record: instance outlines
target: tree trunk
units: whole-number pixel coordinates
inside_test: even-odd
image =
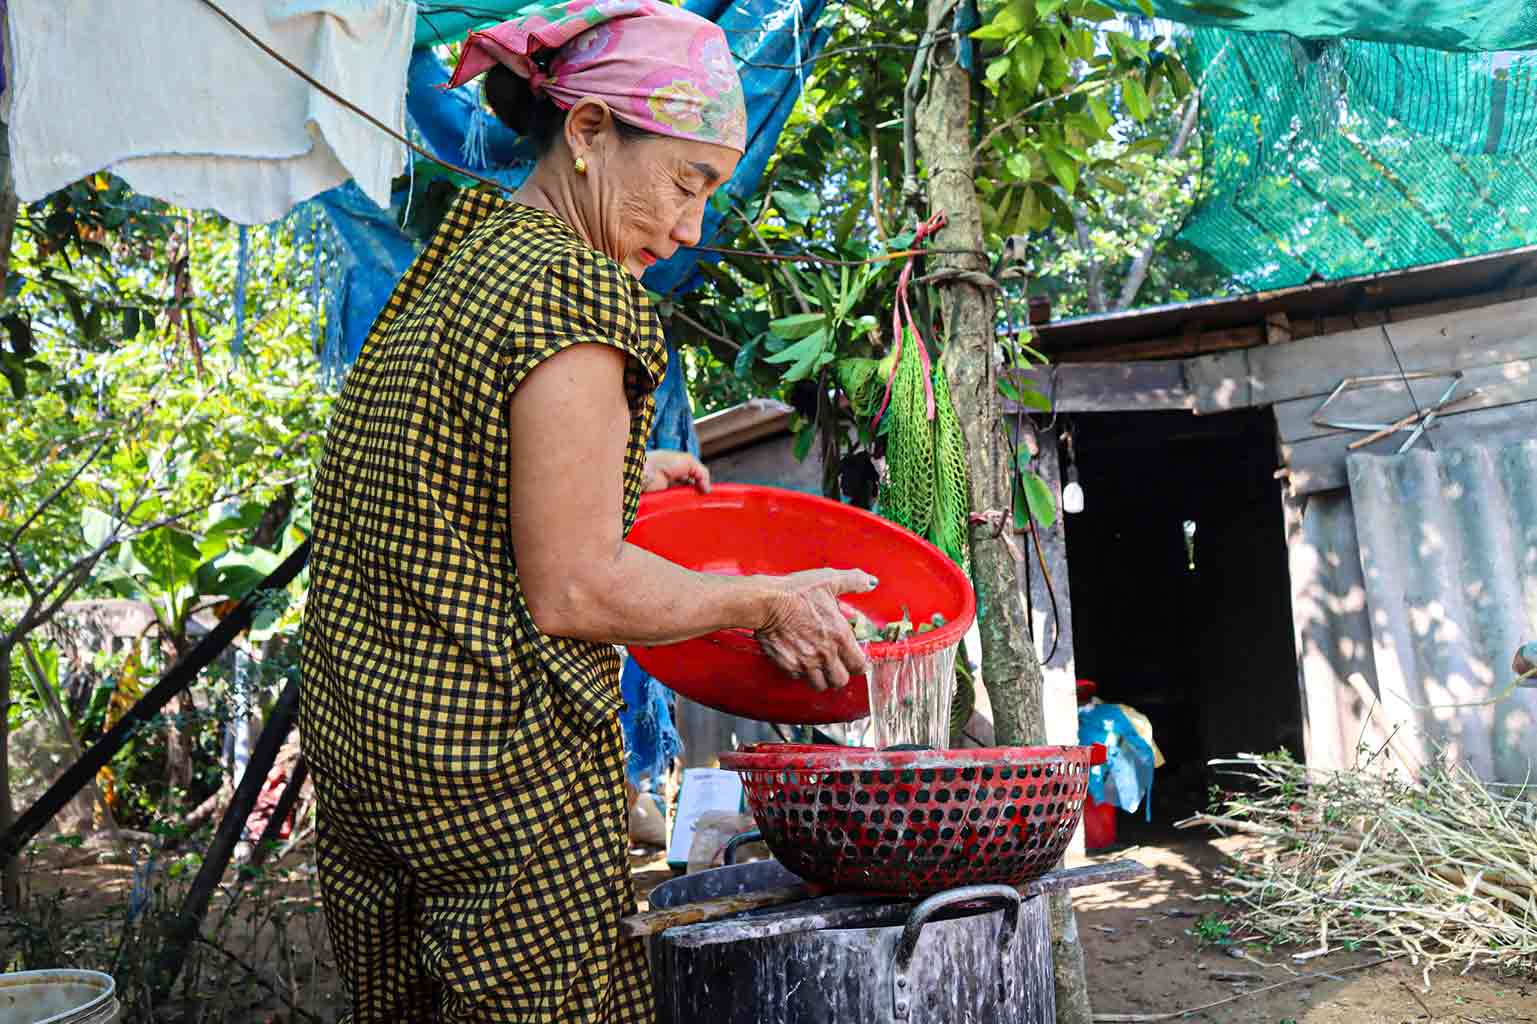
[[[1103,313],[1108,308],[1104,284],[1104,270],[1096,256],[1091,237],[1080,210],[1073,209],[1075,231],[1079,247],[1085,260],[1085,279],[1088,304],[1092,313]]]
[[[1146,279],[1160,239],[1155,236],[1134,259],[1130,267],[1120,296],[1115,307],[1116,312],[1131,308]],[[1190,96],[1180,129],[1165,155],[1166,160],[1177,159],[1182,155],[1191,138],[1198,120],[1200,93],[1196,92]]]
[[[11,666],[12,644],[0,642],[0,834],[8,833],[15,819],[15,809],[12,801],[9,753],[9,709],[11,701]],[[20,904],[20,857],[4,857],[3,876],[0,880],[0,906],[13,910],[18,909]]]
[[[945,285],[941,299],[944,332],[942,360],[966,443],[974,512],[1009,514],[1012,489],[998,400],[994,304],[992,294],[962,280]],[[1037,742],[1044,734],[1038,661],[1028,642],[1029,628],[1019,590],[1017,568],[1012,553],[991,525],[972,527],[973,578],[978,592],[983,681],[994,710],[997,742],[1002,745]],[[948,225],[936,236],[936,249],[973,250],[978,254],[932,256],[930,269],[951,268],[986,273],[981,213],[972,180],[973,168],[968,144],[969,80],[965,70],[941,61],[931,66],[928,91],[918,113],[918,144],[928,174],[930,207],[947,215]],[[930,12],[946,10],[945,0],[931,0]]]
[[[972,490],[971,509],[1009,526],[1012,504],[1011,468],[1004,443],[997,391],[996,329],[992,293],[963,281],[952,281],[943,289],[942,306],[945,334],[942,360],[966,442]],[[991,526],[972,526],[972,575],[978,594],[983,682],[995,712],[996,742],[1001,745],[1041,743],[1045,737],[1041,668],[1031,643],[1014,555]],[[936,249],[972,251],[970,255],[935,256],[935,267],[985,272],[984,239],[969,142],[970,76],[954,59],[930,62],[927,91],[918,113],[917,143],[927,174],[930,209],[946,213],[949,224],[936,237]],[[1064,899],[1053,903],[1054,943],[1058,1024],[1089,1024],[1092,1018],[1087,999],[1082,957],[1070,903]],[[953,11],[953,0],[929,0],[929,28],[934,30]]]
[[[195,741],[195,728],[193,724],[194,703],[188,689],[171,699],[166,708],[166,714],[170,718],[165,727],[167,806],[178,811],[189,797],[193,778],[193,749]],[[189,646],[185,637],[170,636],[161,646],[170,664],[176,664]]]

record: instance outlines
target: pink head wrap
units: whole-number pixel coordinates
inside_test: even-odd
[[[617,119],[658,134],[720,145],[745,152],[747,123],[744,93],[723,31],[712,22],[660,0],[569,0],[529,9],[516,18],[486,30],[469,34],[448,87],[457,87],[500,63],[529,81],[532,92],[544,94],[564,110],[588,96],[604,99]],[[530,59],[543,49],[556,51],[543,71]]]

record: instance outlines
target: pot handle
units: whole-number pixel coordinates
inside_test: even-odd
[[[977,885],[948,890],[925,899],[910,912],[896,951],[893,968],[893,1002],[895,1019],[908,1020],[912,995],[911,966],[921,932],[930,919],[943,910],[965,903],[982,903],[988,911],[998,907],[1005,911],[1000,947],[1007,950],[1017,929],[1022,898],[1016,889],[1002,885]]]
[[[725,867],[734,864],[737,852],[743,846],[748,844],[763,841],[763,835],[761,830],[752,830],[734,835],[725,845],[722,854],[722,862]]]

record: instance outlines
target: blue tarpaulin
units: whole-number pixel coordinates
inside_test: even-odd
[[[799,95],[808,64],[821,51],[830,32],[816,28],[827,0],[688,0],[685,7],[720,24],[738,60],[748,111],[748,148],[731,181],[721,190],[732,204],[742,204],[757,187]],[[515,189],[532,168],[532,152],[523,141],[481,108],[475,83],[456,90],[442,89],[450,74],[431,46],[514,12],[527,4],[497,0],[470,6],[422,0],[416,52],[408,70],[407,101],[409,124],[421,144],[436,156]],[[332,370],[340,372],[356,358],[370,327],[417,252],[412,239],[398,227],[396,212],[378,209],[351,183],[314,199],[330,228],[326,355]],[[671,694],[629,661],[621,682],[627,706],[623,718],[629,752],[629,775],[635,783],[657,771],[681,746],[669,709]],[[678,352],[674,349],[659,395],[650,447],[698,451]],[[652,268],[643,282],[655,293],[684,293],[700,284],[699,259],[708,258],[695,250],[684,250]],[[710,245],[721,231],[722,215],[712,207],[706,214],[701,243]],[[396,207],[407,201],[405,191],[396,196]]]

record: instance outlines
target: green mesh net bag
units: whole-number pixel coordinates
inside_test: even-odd
[[[928,370],[918,349],[922,342],[908,331],[893,373],[889,402],[880,420],[886,437],[886,476],[880,491],[879,512],[930,541],[963,568],[969,568],[969,482],[964,441],[944,373],[937,363]],[[933,393],[934,419],[928,416],[928,394]]]
[[[875,418],[886,437],[886,477],[881,486],[879,505],[882,514],[930,541],[956,563],[969,570],[969,482],[963,435],[951,398],[946,377],[937,363],[931,366],[927,349],[911,313],[908,294],[916,260],[909,256],[900,274],[893,306],[892,335],[897,357]],[[915,246],[946,223],[942,212],[920,224],[915,233]],[[844,390],[854,394],[849,384],[863,385],[858,391],[862,396],[868,386],[859,376],[864,368],[851,366]]]

